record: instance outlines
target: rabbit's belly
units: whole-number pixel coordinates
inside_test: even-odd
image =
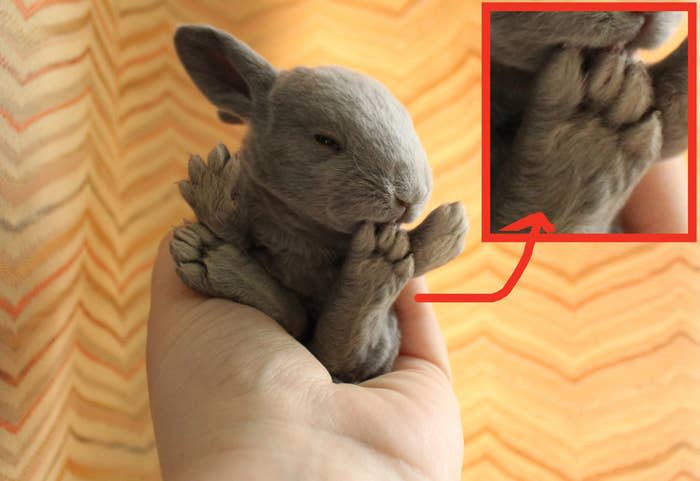
[[[297,294],[308,303],[319,305],[326,299],[338,275],[339,269],[331,262],[318,258],[314,259],[307,256],[295,256],[288,253],[275,255],[266,250],[255,252],[255,257],[266,270],[283,285]]]

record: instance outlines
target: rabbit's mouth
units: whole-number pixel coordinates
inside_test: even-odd
[[[415,219],[416,215],[415,209],[411,207],[402,207],[395,209],[393,209],[385,215],[369,217],[363,220],[379,224],[401,224],[409,222]]]

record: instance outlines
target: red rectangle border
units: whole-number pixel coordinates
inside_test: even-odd
[[[524,242],[529,239],[529,234],[490,233],[490,226],[490,13],[494,11],[597,11],[686,11],[688,16],[688,198],[689,202],[688,211],[688,233],[659,234],[636,234],[632,233],[600,234],[547,234],[538,237],[538,242],[697,242],[697,170],[696,143],[697,139],[696,122],[696,66],[697,62],[696,13],[696,4],[676,2],[663,3],[659,2],[620,2],[608,3],[518,2],[496,3],[484,2],[482,6],[482,242]]]

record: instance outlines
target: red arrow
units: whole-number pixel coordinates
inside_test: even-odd
[[[481,293],[464,293],[460,294],[438,293],[424,293],[415,295],[416,302],[494,302],[505,298],[512,290],[519,280],[531,258],[534,248],[535,243],[540,237],[542,232],[550,233],[555,231],[555,227],[541,211],[524,217],[500,229],[502,231],[518,231],[530,228],[530,234],[529,238],[526,242],[523,253],[513,272],[502,288],[495,292],[483,294]]]

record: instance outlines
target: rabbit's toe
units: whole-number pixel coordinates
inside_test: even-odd
[[[584,76],[582,70],[583,57],[579,48],[568,47],[556,52],[542,70],[535,84],[534,98],[532,115],[542,119],[557,120],[568,117],[575,112],[578,106],[583,100],[585,89]]]
[[[376,236],[376,249],[382,251],[386,251],[390,249],[393,245],[399,228],[397,224],[389,223],[378,227],[378,232]]]
[[[640,61],[629,65],[626,69],[625,76],[620,92],[615,98],[606,115],[607,122],[614,127],[616,127],[637,122],[651,107],[653,100],[653,90],[650,76],[646,68]]]
[[[396,262],[406,257],[409,252],[410,244],[407,233],[395,224],[386,224],[380,228],[376,243],[376,248],[379,252],[384,254],[389,261]]]
[[[409,255],[410,249],[410,240],[408,234],[405,230],[400,229],[395,236],[393,243],[386,251],[387,258],[391,261],[394,262],[404,259]]]
[[[198,223],[194,223],[175,228],[170,244],[170,251],[175,263],[177,273],[185,284],[191,288],[200,292],[211,294],[211,288],[208,278],[207,267],[204,261],[208,251],[217,245],[218,241],[206,227]]]
[[[205,226],[199,223],[191,223],[178,227],[174,228],[173,235],[173,240],[171,243],[171,249],[174,245],[181,246],[186,250],[187,248],[196,250],[203,253],[206,249],[219,243],[217,239],[211,231]]]
[[[199,184],[202,180],[206,172],[207,168],[200,156],[195,154],[190,156],[188,163],[188,174],[191,184]]]
[[[199,245],[191,242],[187,239],[185,239],[178,235],[177,229],[170,243],[170,251],[172,256],[176,263],[190,262],[198,260],[202,256],[202,251]]]
[[[222,172],[231,159],[231,155],[226,147],[223,143],[218,143],[215,147],[208,155],[207,160],[208,165],[210,169],[216,172]]]
[[[185,285],[198,292],[206,294],[211,294],[211,288],[208,277],[206,265],[202,262],[196,261],[191,262],[187,262],[176,265],[176,272]]]
[[[375,248],[376,243],[375,234],[375,225],[370,222],[363,222],[353,236],[350,247],[350,254],[354,257],[364,257],[372,253]]]
[[[177,183],[180,192],[183,198],[191,208],[195,208],[197,204],[197,200],[195,196],[195,192],[192,184],[190,180],[182,180]]]
[[[592,62],[592,66],[589,72],[588,81],[587,95],[594,107],[599,110],[605,108],[615,99],[619,92],[625,78],[625,69],[627,61],[627,55],[624,51],[620,52],[612,50],[608,50],[600,53]]]

